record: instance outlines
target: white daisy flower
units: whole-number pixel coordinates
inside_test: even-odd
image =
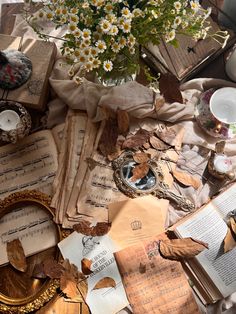
[[[91,31],[88,29],[83,29],[82,34],[81,34],[83,39],[90,39],[91,37]]]
[[[200,9],[200,5],[198,1],[194,0],[192,1],[190,1],[190,3],[191,9],[195,12],[196,12]]]
[[[79,19],[77,15],[73,14],[72,13],[69,17],[69,20],[74,23],[78,23]]]
[[[182,20],[180,16],[177,16],[175,19],[173,24],[173,28],[175,28],[175,29],[181,24]]]
[[[111,13],[112,12],[114,7],[113,8],[113,4],[109,2],[109,3],[106,4],[104,10],[106,13]]]
[[[171,31],[166,34],[165,39],[166,37],[166,42],[168,42],[172,41],[175,37],[176,33],[175,35],[175,31],[173,28]]]
[[[105,61],[103,63],[103,68],[106,72],[110,72],[113,68],[113,63],[109,60]]]
[[[117,26],[115,25],[113,25],[110,30],[109,33],[109,35],[114,35],[114,36],[118,34],[119,30]]]
[[[107,47],[105,41],[101,40],[98,40],[95,45],[96,45],[97,49],[98,47],[98,52],[100,53],[104,52]]]
[[[181,9],[181,5],[182,6],[180,1],[176,1],[175,3],[174,1],[174,6],[177,11],[179,11]]]
[[[93,68],[99,68],[100,64],[101,66],[101,62],[98,58],[94,58],[92,64],[93,64]]]
[[[118,53],[120,51],[121,47],[119,43],[113,43],[111,47],[112,51],[116,53]]]
[[[129,33],[131,29],[131,25],[130,21],[125,21],[122,29],[124,33]]]
[[[111,23],[107,20],[106,19],[102,19],[99,24],[103,33],[108,33],[111,27]]]
[[[132,15],[129,9],[125,7],[124,7],[121,11],[122,16],[125,18],[130,18]]]

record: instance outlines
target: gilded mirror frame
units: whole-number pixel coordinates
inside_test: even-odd
[[[14,298],[7,296],[0,292],[0,313],[16,314],[21,313],[29,313],[36,310],[40,308],[46,303],[52,299],[57,292],[57,290],[59,287],[59,279],[52,279],[48,278],[45,281],[37,292],[31,295],[24,298]],[[0,201],[0,218],[4,217],[3,216],[19,206],[32,204],[38,206],[42,209],[49,212],[53,218],[54,214],[53,210],[50,206],[51,198],[47,195],[38,191],[34,190],[25,190],[23,191],[17,192],[10,195],[4,199]],[[57,235],[59,241],[64,237],[63,232],[60,226],[55,224],[56,229],[58,234]],[[58,261],[61,257],[58,250],[55,257],[56,257]]]
[[[177,206],[184,211],[189,212],[193,211],[195,208],[195,206],[189,199],[182,195],[179,195],[172,191],[169,187],[164,181],[164,175],[159,163],[158,164],[158,160],[151,159],[147,161],[149,168],[155,178],[155,182],[151,188],[145,189],[139,189],[135,187],[131,186],[132,185],[126,181],[128,181],[124,176],[123,170],[124,166],[130,163],[135,164],[133,156],[134,156],[134,152],[130,151],[124,153],[112,162],[113,170],[114,168],[114,173],[113,177],[117,187],[121,191],[126,195],[131,198],[133,198],[150,194],[160,198],[164,198],[174,202]]]

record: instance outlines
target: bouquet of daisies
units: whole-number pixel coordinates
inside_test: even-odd
[[[92,71],[102,78],[112,77],[112,75],[121,75],[121,71],[125,69],[126,74],[130,75],[138,71],[139,65],[138,59],[140,46],[145,45],[150,42],[153,44],[158,45],[161,39],[176,46],[178,45],[176,34],[183,34],[188,35],[197,40],[210,36],[215,36],[215,40],[220,37],[227,39],[227,34],[209,35],[210,26],[207,18],[211,12],[210,8],[204,10],[196,0],[181,0],[177,1],[173,0],[129,0],[125,1],[119,0],[42,0],[42,4],[41,8],[36,15],[25,14],[26,20],[33,28],[38,33],[41,38],[46,38],[42,28],[38,28],[37,24],[40,19],[45,18],[51,21],[55,24],[55,28],[66,27],[66,31],[63,37],[62,53],[66,56],[68,62],[79,67],[81,76]],[[33,2],[33,0],[24,0],[27,2]]]

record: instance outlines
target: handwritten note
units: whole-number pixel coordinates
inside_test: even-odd
[[[49,248],[55,246],[58,240],[56,227],[54,223],[50,214],[44,210],[32,204],[33,205],[21,206],[18,208],[3,216],[0,220],[0,265],[8,262],[8,259],[6,249],[6,243],[13,240],[17,238],[20,239],[26,255],[27,256],[31,255]]]
[[[50,195],[52,192],[52,184],[57,168],[57,151],[53,137],[50,131],[45,130],[32,134],[18,143],[6,145],[0,148],[0,198],[3,198],[14,192],[25,189],[37,189]]]
[[[81,259],[86,258],[92,261],[91,269],[93,272],[88,278],[88,293],[86,299],[92,314],[114,314],[116,313],[128,305],[128,303],[123,285],[121,279],[112,250],[112,244],[107,236],[99,237],[94,237],[86,236],[75,232],[58,244],[58,245],[64,258],[68,258],[70,262],[76,265],[81,272]],[[111,277],[116,283],[116,288],[104,288],[96,290],[92,289],[98,281],[105,277]]]
[[[176,314],[183,313],[200,314],[198,307],[192,294],[192,292],[180,263],[175,261],[166,260],[159,255],[158,246],[158,241],[165,236],[161,235],[162,236],[155,237],[138,245],[135,245],[115,253],[115,256],[122,278],[126,291],[128,299],[135,314],[141,314],[146,313],[159,314],[163,313],[168,314]]]

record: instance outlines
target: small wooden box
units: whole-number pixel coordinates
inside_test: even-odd
[[[40,110],[44,110],[47,103],[48,98],[49,86],[49,77],[51,73],[55,58],[56,52],[56,47],[54,43],[28,38],[23,38],[0,34],[0,50],[13,49],[20,50],[27,55],[30,59],[32,63],[33,69],[31,76],[27,82],[18,88],[13,90],[9,90],[8,94],[2,89],[0,89],[0,99],[3,98],[9,100],[18,102],[29,108]]]

